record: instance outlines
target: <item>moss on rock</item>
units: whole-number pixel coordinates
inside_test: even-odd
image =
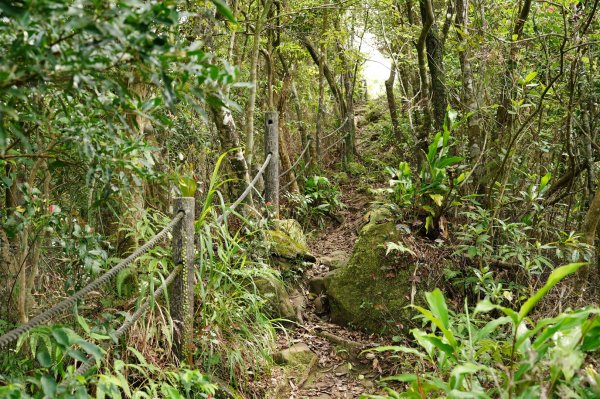
[[[267,313],[272,317],[296,321],[296,311],[289,295],[282,281],[274,278],[272,279],[261,278],[254,281],[257,289],[257,290],[266,301],[267,309]]]
[[[286,234],[293,240],[305,248],[307,248],[308,243],[305,235],[301,226],[299,222],[294,219],[283,219],[281,220],[276,220],[272,223],[274,223],[275,230],[279,231]]]
[[[406,308],[410,303],[412,285],[411,282],[415,267],[413,263],[405,260],[401,261],[395,255],[385,256],[385,242],[398,241],[401,235],[389,213],[381,211],[370,214],[369,221],[362,229],[348,265],[327,276],[327,285],[332,321],[339,324],[350,325],[367,332],[382,334],[399,332],[409,325],[414,312]]]
[[[304,244],[295,240],[284,232],[276,230],[267,231],[267,236],[272,245],[271,252],[275,255],[288,259],[293,259],[302,258],[307,255],[309,251],[307,246]]]

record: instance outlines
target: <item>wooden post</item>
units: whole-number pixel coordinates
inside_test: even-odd
[[[279,114],[277,111],[265,112],[265,157],[271,154],[271,160],[266,168],[264,176],[265,190],[265,201],[272,209],[273,216],[278,219],[279,215],[279,131]]]
[[[169,287],[170,311],[175,330],[174,335],[174,345],[175,353],[179,360],[192,364],[193,340],[194,291],[194,259],[195,255],[194,234],[194,206],[195,202],[193,197],[175,197],[173,211],[176,216],[181,210],[186,214],[178,225],[174,226],[172,242],[173,258],[175,265],[182,265],[182,269]]]

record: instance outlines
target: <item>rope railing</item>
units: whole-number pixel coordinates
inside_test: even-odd
[[[348,118],[345,118],[345,119],[340,126],[333,131],[321,138],[323,139],[320,140],[325,140],[341,130],[346,124],[348,122]]]
[[[338,145],[350,135],[348,134],[346,134],[338,140],[326,148],[325,148],[324,152],[326,152],[335,147]]]
[[[308,150],[312,139],[308,139],[304,149],[303,150],[296,161],[295,161],[293,165],[285,171],[279,175],[279,179],[280,178],[286,175],[290,172],[295,169],[295,168],[300,162],[303,158],[303,157]]]
[[[151,301],[147,298],[132,315],[126,318],[126,320],[116,331],[113,336],[115,341],[118,341],[133,325],[144,313],[150,306]],[[153,299],[155,300],[159,298],[167,287],[172,283],[176,276],[182,269],[182,265],[178,265],[163,282],[153,293]],[[96,359],[91,355],[89,355],[86,361],[79,366],[74,375],[78,376],[82,375],[94,366],[94,362]]]
[[[125,259],[72,295],[31,319],[26,323],[0,336],[0,348],[5,347],[36,327],[48,322],[65,311],[87,295],[104,285],[111,279],[131,265],[134,261],[154,247],[170,232],[172,232],[173,261],[176,266],[162,283],[151,295],[147,295],[135,312],[128,314],[122,324],[113,335],[115,341],[119,339],[147,312],[154,300],[160,297],[169,286],[173,285],[173,298],[170,304],[171,319],[175,322],[182,323],[182,329],[174,342],[176,357],[183,359],[186,355],[192,359],[188,349],[192,347],[194,303],[193,297],[194,287],[194,258],[196,251],[194,245],[194,197],[177,197],[174,202],[173,208],[175,216],[163,229]],[[275,209],[274,215],[278,216],[279,190],[279,179],[297,167],[311,144],[309,140],[299,157],[290,169],[280,175],[279,171],[278,126],[278,112],[268,112],[265,116],[266,129],[265,152],[265,161],[252,180],[239,197],[217,219],[217,223],[222,223],[227,214],[238,207],[255,188],[258,181],[264,174],[265,184],[265,201]],[[80,376],[90,369],[99,359],[90,354],[79,366],[74,376]],[[306,169],[306,165],[302,165],[301,174]],[[111,348],[109,344],[102,346],[106,349]],[[341,125],[334,133],[340,130],[346,122]]]
[[[34,328],[49,321],[50,319],[59,315],[65,311],[79,300],[106,283],[113,277],[132,263],[138,258],[154,247],[161,240],[182,220],[185,214],[184,212],[179,212],[167,226],[144,245],[136,250],[124,260],[71,296],[55,305],[51,308],[36,316],[23,325],[16,328],[0,336],[0,348],[6,346]]]
[[[297,178],[303,175],[303,174],[306,170],[306,169],[307,164],[303,165],[299,172],[296,174],[296,178]],[[282,187],[282,190],[285,190],[293,184],[296,180],[294,179],[295,180],[291,180]]]
[[[228,210],[228,212],[234,211],[236,207],[242,203],[252,190],[255,186],[261,176],[262,176],[270,162],[272,157],[272,153],[268,153],[266,158],[263,164],[253,179],[248,186],[240,196],[237,200],[232,203]],[[223,213],[225,214],[220,215],[217,219],[218,224],[222,223],[227,212]]]

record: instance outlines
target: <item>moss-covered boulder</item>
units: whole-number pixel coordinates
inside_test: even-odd
[[[309,250],[307,244],[306,238],[299,223],[291,218],[287,220],[280,220],[274,222],[275,229],[267,231],[267,237],[271,244],[271,252],[276,256],[287,259],[303,259],[309,256]]]
[[[297,321],[297,312],[283,282],[275,278],[261,278],[254,281],[258,292],[266,301],[266,307],[267,314],[271,317],[284,319],[293,321]]]
[[[350,260],[346,266],[335,271],[327,276],[327,289],[332,321],[339,324],[351,326],[372,333],[384,334],[400,332],[410,325],[414,312],[406,307],[410,302],[413,277],[416,265],[410,259],[392,254],[386,255],[386,242],[399,242],[403,232],[397,228],[391,214],[384,209],[369,213],[367,223],[361,230]]]
[[[302,246],[307,248],[307,240],[302,228],[299,222],[294,219],[283,219],[281,220],[275,220],[273,223],[275,230],[282,232],[286,234],[293,240]]]
[[[296,365],[307,366],[316,360],[316,355],[306,344],[301,342],[294,345],[277,353],[273,357],[274,361],[278,364],[283,365]]]
[[[329,256],[324,256],[319,259],[320,263],[326,266],[331,270],[335,270],[343,267],[347,265],[350,255],[348,252],[341,250],[332,252]]]

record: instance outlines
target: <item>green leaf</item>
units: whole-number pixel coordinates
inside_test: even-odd
[[[450,345],[446,343],[439,337],[432,334],[428,334],[421,337],[424,340],[429,342],[430,343],[439,350],[444,353],[450,357],[455,358],[453,346]]]
[[[595,351],[600,349],[600,317],[596,317],[590,321],[590,326],[586,333],[584,337],[583,342],[581,347],[582,351],[587,352]]]
[[[197,184],[195,180],[191,177],[185,176],[180,176],[178,179],[178,187],[183,197],[194,197],[197,190]]]
[[[532,71],[534,72],[530,72],[524,79],[524,83],[526,84],[532,81],[538,74],[536,71]]]
[[[102,358],[103,354],[103,352],[101,348],[96,345],[86,341],[81,341],[80,343],[79,341],[79,346],[88,354],[92,355],[97,360]]]
[[[457,342],[452,332],[448,330],[445,326],[443,321],[438,318],[430,311],[419,306],[414,305],[412,306],[421,313],[437,327],[440,329],[450,344],[453,348],[457,348],[458,346]]]
[[[55,397],[57,388],[57,384],[53,377],[49,375],[43,375],[40,380],[44,394],[46,397],[53,398]]]
[[[36,357],[39,363],[42,367],[47,368],[51,367],[52,363],[52,360],[48,349],[46,345],[47,344],[41,343],[37,353]]]
[[[578,271],[582,267],[589,263],[572,263],[555,269],[550,275],[545,285],[539,290],[523,304],[519,312],[519,316],[520,320],[526,317],[534,307],[548,292],[552,288],[562,280],[568,276]]]
[[[53,336],[57,343],[65,347],[72,345],[67,332],[64,328],[54,328],[52,332],[52,336]]]
[[[512,309],[493,304],[489,300],[485,299],[487,300],[480,301],[477,305],[475,309],[474,314],[481,313],[485,313],[489,312],[493,310],[500,310],[513,321],[514,327],[518,325],[520,321],[519,319],[519,315]]]
[[[552,174],[550,173],[548,173],[542,177],[540,183],[540,191],[541,191],[546,187],[552,176]]]
[[[433,226],[433,217],[431,216],[427,216],[426,218],[425,229],[426,227],[426,231],[428,234],[430,230]]]
[[[442,321],[444,327],[447,329],[449,328],[449,319],[447,305],[444,298],[443,294],[439,288],[436,288],[434,291],[425,293],[425,296],[431,311],[436,317]]]
[[[226,17],[229,21],[233,23],[237,23],[237,21],[231,10],[227,5],[226,3],[221,0],[211,0],[217,9],[218,12],[222,15]]]
[[[485,338],[494,331],[500,326],[511,322],[511,317],[500,317],[489,322],[475,334],[475,343]]]
[[[86,333],[87,334],[89,334],[91,330],[90,326],[89,325],[86,320],[82,316],[78,315],[77,318],[78,323]]]
[[[439,194],[430,194],[430,198],[439,206],[441,207],[443,202],[444,196]]]
[[[440,160],[436,165],[438,168],[442,169],[460,162],[464,159],[463,157],[455,156],[448,156],[450,157],[445,157]]]
[[[414,382],[418,379],[416,375],[414,374],[399,374],[401,375],[397,375],[381,378],[380,382],[381,381],[383,382],[387,381],[406,382]]]
[[[401,346],[395,346],[381,346],[372,348],[361,352],[361,353],[372,352],[379,352],[377,353],[386,352],[400,352],[415,355],[424,359],[425,355],[419,351],[413,348]]]

